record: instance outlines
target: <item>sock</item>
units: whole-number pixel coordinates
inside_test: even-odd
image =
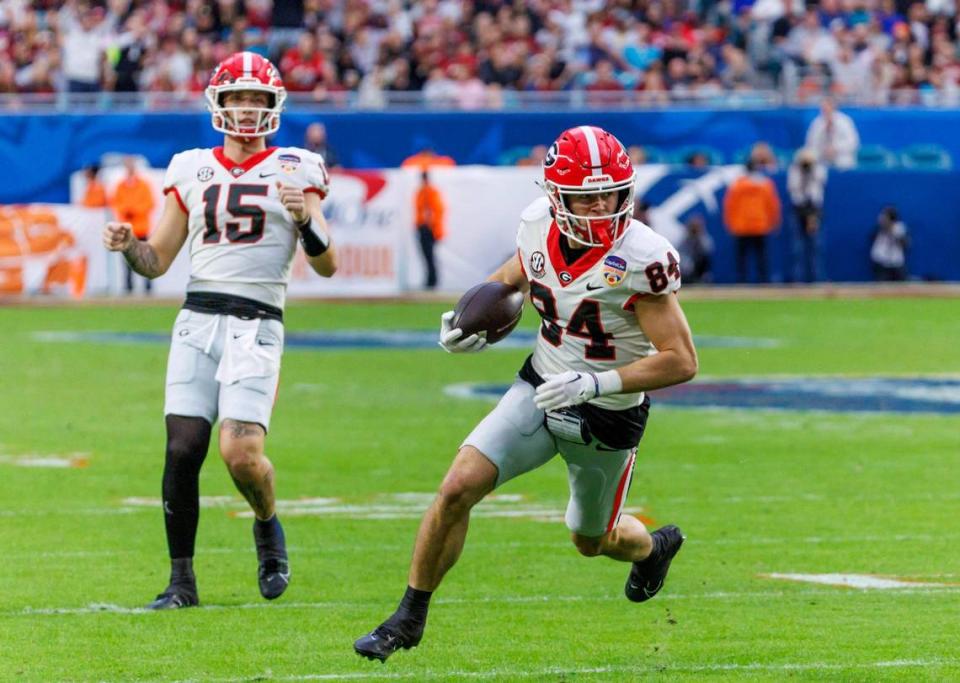
[[[254,531],[258,544],[261,540],[265,541],[285,543],[285,536],[276,514],[273,514],[270,519],[266,520],[255,519],[254,526]]]
[[[199,516],[199,474],[208,449],[211,430],[210,423],[203,419],[168,415],[166,419],[167,427],[167,444],[162,486],[164,520],[170,558],[193,558],[196,534]]]
[[[399,621],[410,621],[420,624],[425,623],[429,606],[429,602],[432,595],[432,591],[422,591],[408,586],[399,606],[396,612]]]
[[[650,554],[645,558],[638,561],[638,564],[642,564],[650,561],[654,561],[659,555],[660,551],[661,539],[655,530],[651,535],[652,545]]]
[[[195,585],[196,581],[192,565],[192,558],[187,557],[183,558],[171,559],[171,571],[170,584],[186,584]]]

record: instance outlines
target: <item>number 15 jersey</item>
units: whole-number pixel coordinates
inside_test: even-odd
[[[188,237],[191,266],[187,292],[213,292],[244,297],[282,309],[298,235],[291,216],[279,200],[277,182],[325,197],[328,191],[328,175],[321,156],[303,149],[272,147],[261,152],[239,165],[225,155],[222,148],[189,150],[173,156],[164,179],[164,193],[174,193],[182,209],[188,216]]]
[[[533,368],[539,375],[560,373],[568,370],[597,372],[618,368],[657,351],[639,327],[633,305],[641,296],[672,294],[680,288],[679,260],[676,251],[666,239],[638,221],[632,221],[620,240],[609,250],[599,247],[586,250],[571,264],[566,261],[559,241],[568,239],[558,229],[551,214],[549,200],[541,197],[522,212],[517,240],[518,256],[530,285],[530,299],[542,320],[532,361]],[[607,409],[622,410],[636,406],[643,400],[643,392],[599,397],[589,403]]]

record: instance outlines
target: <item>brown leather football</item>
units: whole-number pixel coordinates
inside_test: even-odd
[[[512,285],[499,282],[484,282],[473,287],[462,296],[455,307],[451,327],[463,329],[463,338],[485,330],[488,344],[494,344],[508,335],[517,325],[521,319],[524,299],[524,294],[517,288]]]

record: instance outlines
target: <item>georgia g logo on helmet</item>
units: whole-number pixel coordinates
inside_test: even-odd
[[[622,235],[632,218],[635,187],[635,174],[625,149],[617,138],[601,128],[592,126],[580,126],[564,131],[551,147],[544,161],[542,186],[551,204],[558,229],[573,240],[586,246],[610,248]],[[571,197],[594,197],[612,192],[618,193],[614,211],[608,214],[584,216],[573,213],[570,208]]]
[[[271,135],[279,129],[280,115],[286,99],[286,91],[278,72],[270,61],[253,52],[239,52],[230,56],[215,68],[205,92],[207,107],[212,116],[212,124],[215,130],[230,135],[250,138]],[[252,91],[267,93],[267,107],[236,106],[224,107],[224,97],[228,92]],[[254,121],[245,121],[251,115]]]
[[[557,162],[558,147],[556,142],[554,142],[549,149],[544,159],[543,164],[545,168],[553,166]]]

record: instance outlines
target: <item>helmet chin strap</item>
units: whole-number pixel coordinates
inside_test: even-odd
[[[607,227],[603,226],[604,227],[598,227],[595,232],[602,244],[605,249],[610,249],[613,245],[613,241],[611,237],[610,233]]]

